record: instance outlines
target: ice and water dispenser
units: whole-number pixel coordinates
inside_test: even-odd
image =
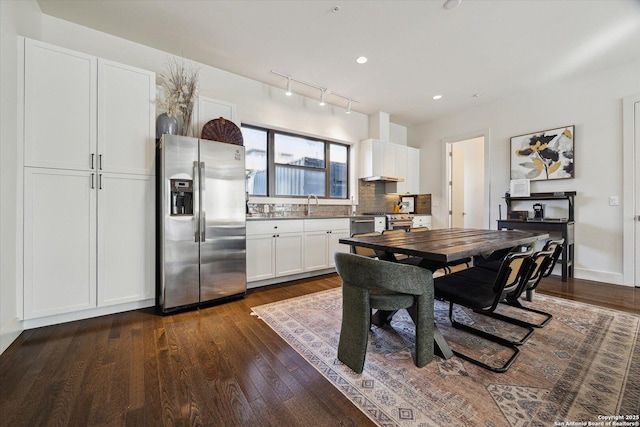
[[[193,180],[185,179],[170,179],[171,193],[171,216],[188,215],[193,215]]]

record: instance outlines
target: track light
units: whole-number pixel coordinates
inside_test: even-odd
[[[325,87],[297,79],[288,75],[271,70],[272,73],[278,75],[287,79],[287,86],[285,94],[290,97],[293,93],[291,89],[291,82],[293,81],[313,88],[321,91],[321,93],[319,105],[322,106],[326,105],[325,99],[327,92],[332,95],[342,98],[348,101],[346,113],[349,114],[351,113],[352,102],[359,102],[351,97],[337,93],[333,91],[330,91]]]
[[[291,78],[289,77],[287,77],[287,89],[285,93],[286,96],[290,96],[292,95],[291,88]]]

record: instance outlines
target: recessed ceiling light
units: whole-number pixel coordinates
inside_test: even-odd
[[[361,56],[357,58],[356,61],[358,64],[363,64],[367,62],[368,60],[369,59],[363,56]]]
[[[462,0],[446,0],[443,6],[446,9],[453,9],[459,6],[460,5]]]
[[[438,100],[442,98],[442,95],[437,95],[433,96],[434,101],[435,100]]]

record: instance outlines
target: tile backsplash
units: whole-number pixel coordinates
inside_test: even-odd
[[[401,199],[401,195],[385,193],[385,183],[367,182],[359,180],[358,187],[359,203],[357,207],[356,213],[359,214],[378,212],[391,213],[394,211],[394,206]],[[306,200],[301,204],[248,203],[250,213],[257,214],[271,213],[280,216],[300,216],[306,213],[307,206]],[[348,215],[350,212],[350,206],[346,205],[322,205],[316,206],[312,200],[312,212],[319,215]],[[417,214],[431,214],[431,194],[416,195],[415,210]]]

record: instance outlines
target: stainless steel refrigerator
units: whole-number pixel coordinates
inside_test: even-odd
[[[219,300],[240,296],[246,294],[245,169],[245,150],[243,146],[173,135],[164,135],[158,144],[156,165],[157,185],[157,304],[160,310],[165,313],[192,308]]]

